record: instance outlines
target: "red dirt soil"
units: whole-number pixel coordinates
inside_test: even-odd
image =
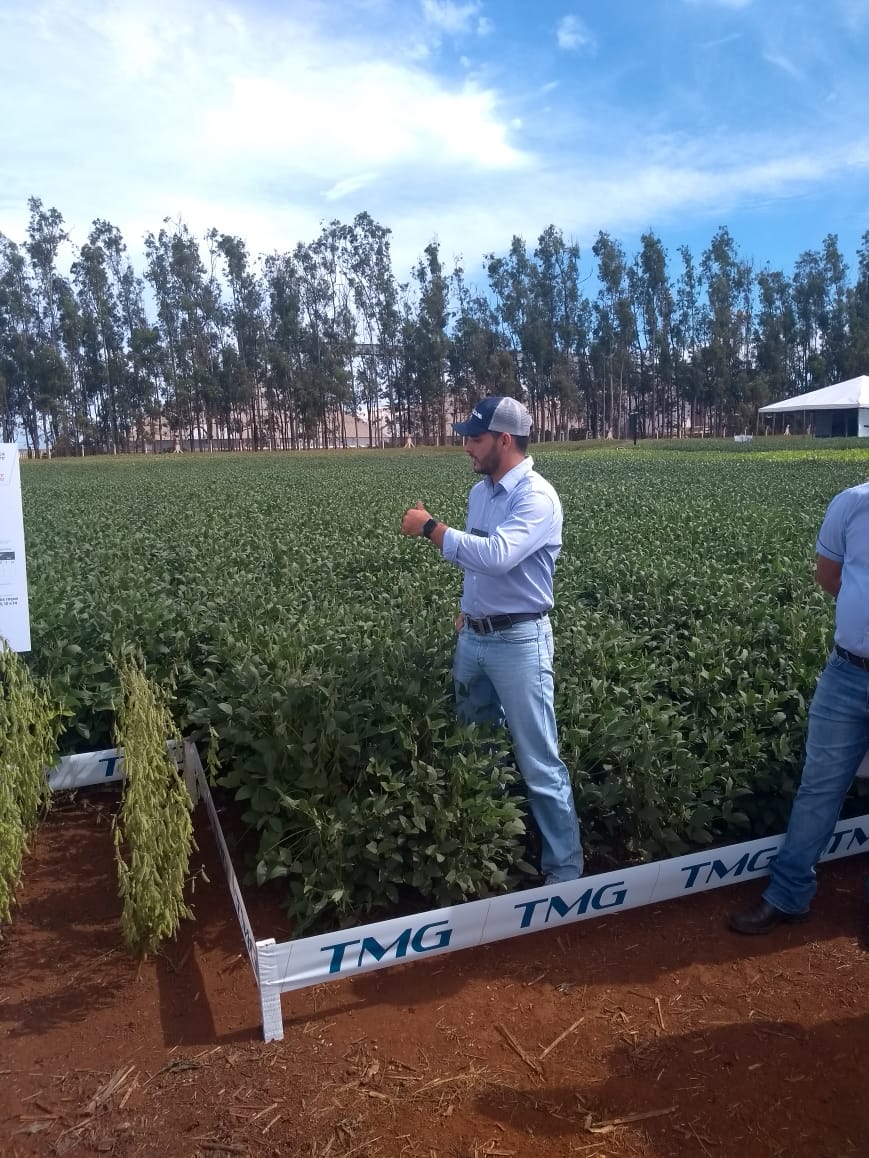
[[[724,928],[727,911],[754,902],[758,884],[726,889],[286,995],[283,999],[285,1041],[262,1043],[257,995],[210,833],[200,808],[198,838],[209,883],[198,882],[193,899],[197,919],[139,972],[121,943],[108,799],[80,797],[53,812],[26,862],[20,905],[0,947],[0,1151],[3,1155],[276,1156],[311,1158],[460,1158],[553,1156],[671,1158],[839,1158],[869,1155],[869,1096],[865,1085],[869,1044],[869,957],[856,945],[865,857],[825,866],[813,920],[756,939],[736,937]],[[286,938],[288,928],[267,896],[250,891],[250,914],[257,936]]]

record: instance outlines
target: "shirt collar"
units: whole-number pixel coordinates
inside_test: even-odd
[[[530,473],[534,465],[533,460],[530,456],[526,456],[523,460],[502,477],[495,486],[499,486],[508,494],[512,491],[525,476]]]

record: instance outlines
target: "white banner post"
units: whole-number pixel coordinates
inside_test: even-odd
[[[12,650],[19,652],[29,651],[31,646],[23,516],[18,448],[14,444],[0,443],[0,640],[4,640]]]

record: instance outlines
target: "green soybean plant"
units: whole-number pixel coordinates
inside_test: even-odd
[[[60,712],[41,681],[33,681],[25,662],[4,645],[0,649],[0,922],[9,922],[15,890],[20,880],[22,860],[29,840],[50,803],[50,792],[46,778],[46,768],[53,762],[60,723]]]
[[[113,827],[120,895],[123,901],[122,930],[127,945],[140,960],[154,952],[163,940],[174,936],[182,919],[193,917],[184,895],[191,852],[194,846],[190,795],[167,749],[167,739],[181,743],[162,689],[148,678],[143,662],[127,656],[119,665],[121,692],[115,735],[116,744],[124,751],[125,778],[122,802]]]

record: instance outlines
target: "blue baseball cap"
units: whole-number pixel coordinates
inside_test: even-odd
[[[508,433],[515,436],[529,436],[532,428],[532,418],[526,407],[512,397],[502,396],[490,396],[479,401],[466,421],[452,424],[454,432],[463,437],[475,437],[486,432],[501,433]]]

